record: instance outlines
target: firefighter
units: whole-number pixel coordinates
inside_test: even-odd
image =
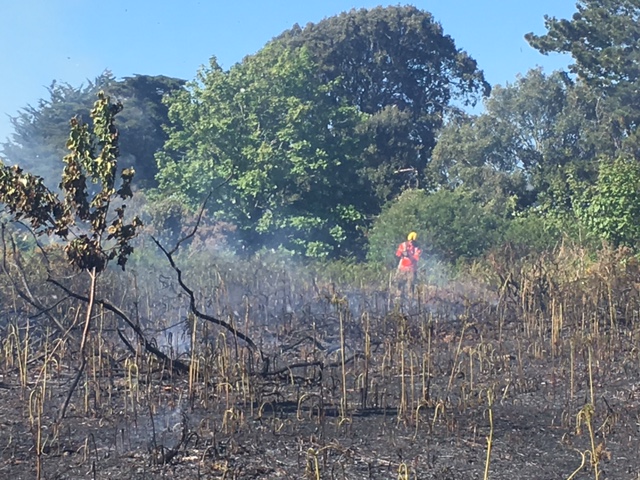
[[[401,243],[396,251],[396,255],[400,260],[397,268],[396,279],[399,288],[402,293],[408,290],[413,294],[416,280],[419,259],[422,252],[416,243],[417,237],[417,232],[412,232],[408,234],[407,241]]]

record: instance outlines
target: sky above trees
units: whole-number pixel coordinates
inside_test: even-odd
[[[81,0],[26,0],[19,2],[2,2],[3,23],[0,32],[0,67],[3,72],[0,82],[0,140],[4,140],[13,131],[8,116],[15,116],[18,110],[47,96],[46,87],[54,80],[78,86],[108,69],[118,78],[135,74],[164,75],[190,80],[194,78],[199,67],[215,56],[222,67],[227,68],[263,47],[265,43],[296,23],[303,25],[355,8],[373,8],[381,2],[365,0],[329,0],[321,2],[301,2],[297,0],[213,2],[186,0],[182,2],[164,2],[113,0],[103,7]],[[544,14],[568,19],[576,9],[574,0],[542,0],[535,2],[518,2],[507,0],[461,0],[454,2],[446,0],[412,1],[417,8],[429,11],[461,48],[475,58],[491,85],[515,81],[517,75],[539,65],[547,72],[568,66],[569,57],[556,54],[544,56],[529,46],[523,37],[527,32],[544,33]]]

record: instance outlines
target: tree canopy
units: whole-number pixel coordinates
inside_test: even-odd
[[[435,237],[430,241],[446,259],[478,255],[501,242],[533,245],[536,230],[549,231],[536,250],[555,244],[563,221],[614,244],[634,245],[637,235],[632,226],[640,220],[634,208],[636,176],[633,162],[640,160],[639,39],[640,4],[635,0],[578,0],[576,14],[569,20],[546,17],[547,34],[525,36],[541,53],[566,52],[575,58],[569,72],[528,71],[505,85],[490,88],[476,62],[453,41],[429,13],[408,5],[354,10],[282,32],[259,51],[224,71],[214,58],[189,82],[162,76],[137,75],[118,80],[108,72],[79,88],[53,81],[48,98],[24,109],[13,119],[15,134],[0,150],[7,160],[51,180],[62,168],[68,117],[87,121],[93,95],[100,89],[125,103],[121,118],[121,164],[137,169],[138,187],[153,187],[149,195],[158,225],[171,225],[174,233],[182,231],[178,219],[206,198],[212,221],[229,226],[241,250],[282,247],[312,257],[364,256],[368,242],[370,259],[376,239],[391,237],[390,228],[405,229],[384,216],[414,211],[415,229]],[[472,115],[464,109],[484,100],[484,112]]]
[[[472,103],[490,90],[475,62],[446,36],[430,14],[411,7],[391,7],[354,11],[284,33],[255,55],[248,57],[225,73],[213,59],[209,68],[201,71],[197,79],[170,99],[170,118],[173,123],[166,151],[158,155],[160,191],[178,193],[195,203],[215,186],[225,184],[214,192],[215,213],[220,219],[236,223],[247,247],[282,245],[310,256],[340,255],[363,252],[363,231],[385,202],[409,186],[419,183],[443,119],[453,100]]]
[[[296,26],[277,37],[274,42],[295,48],[305,47],[318,67],[319,76],[327,83],[340,79],[331,93],[367,115],[361,129],[369,133],[368,144],[362,154],[368,167],[364,173],[375,182],[379,196],[384,200],[390,200],[407,186],[415,186],[421,178],[435,143],[435,139],[447,112],[454,109],[454,105],[474,105],[490,92],[490,88],[476,62],[464,51],[456,47],[454,40],[444,33],[442,26],[429,13],[412,6],[396,6],[354,10],[330,17],[316,24],[310,23],[303,28]]]
[[[158,156],[160,167],[159,179],[161,190],[178,194],[195,204],[213,189],[212,208],[218,218],[237,224],[246,247],[252,249],[262,246],[283,246],[312,255],[326,256],[333,248],[341,248],[348,235],[352,243],[359,237],[356,228],[370,200],[366,186],[357,174],[358,137],[354,134],[361,114],[352,107],[339,103],[327,93],[333,86],[324,84],[315,73],[315,68],[304,49],[292,51],[270,46],[225,73],[213,60],[210,67],[200,73],[199,82],[193,82],[170,102],[170,116],[175,125],[171,132],[166,151]]]
[[[532,46],[542,53],[557,52],[570,53],[575,62],[569,69],[585,84],[597,105],[597,113],[601,124],[608,132],[610,140],[619,151],[627,151],[639,159],[640,151],[640,140],[637,134],[637,127],[640,121],[640,97],[638,93],[640,86],[640,3],[636,0],[578,0],[577,11],[570,20],[546,16],[545,21],[548,32],[543,35],[526,34],[526,38]]]
[[[483,205],[494,204],[493,207],[511,213],[531,207],[571,209],[566,178],[569,171],[589,173],[594,156],[600,151],[604,152],[606,142],[600,142],[591,107],[580,100],[581,92],[567,75],[561,72],[545,75],[539,68],[517,79],[516,83],[495,87],[485,105],[487,111],[477,116],[461,117],[449,123],[442,131],[429,170],[434,185],[461,189],[471,194]]]
[[[164,76],[136,75],[117,80],[108,70],[94,80],[78,87],[55,81],[48,87],[49,98],[40,100],[36,106],[27,106],[11,119],[14,129],[11,139],[0,146],[0,153],[7,162],[18,165],[34,174],[42,176],[47,183],[60,176],[64,165],[60,160],[65,154],[70,119],[75,117],[90,123],[90,111],[97,93],[103,91],[121,101],[125,107],[120,117],[121,126],[120,149],[122,167],[136,169],[136,186],[154,186],[154,178],[157,171],[154,155],[164,144],[166,137],[163,127],[167,122],[167,108],[162,102],[164,95],[182,87],[184,81]],[[58,186],[49,184],[50,189]]]

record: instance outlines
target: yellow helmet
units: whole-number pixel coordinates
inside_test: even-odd
[[[408,235],[407,239],[410,241],[416,240],[417,238],[417,233],[415,232],[410,232]]]

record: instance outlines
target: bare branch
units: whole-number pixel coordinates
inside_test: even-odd
[[[67,331],[60,321],[51,313],[51,309],[55,307],[48,307],[39,302],[32,293],[22,265],[19,260],[16,247],[12,240],[12,246],[14,253],[15,263],[19,273],[22,289],[9,270],[7,259],[6,234],[6,227],[3,223],[0,229],[0,234],[2,245],[2,268],[4,273],[7,277],[18,295],[26,302],[38,310],[39,314],[45,315],[61,333],[66,335]]]
[[[253,350],[257,350],[257,347],[253,340],[228,323],[215,317],[211,316],[199,311],[197,307],[194,293],[184,282],[182,276],[182,272],[176,264],[172,252],[175,252],[176,248],[172,249],[171,251],[167,251],[155,237],[151,236],[153,241],[164,254],[168,260],[171,266],[176,273],[178,282],[182,289],[186,292],[189,297],[191,311],[196,317],[218,325],[230,331],[233,335],[242,340]]]
[[[106,300],[96,299],[95,303],[101,306],[107,310],[113,313],[125,322],[135,333],[147,352],[152,354],[174,368],[179,371],[185,372],[189,372],[189,366],[178,360],[171,359],[164,353],[147,340],[141,329],[120,309]],[[52,277],[48,277],[47,281],[53,284],[65,292],[69,296],[82,301],[88,302],[90,298],[72,291]],[[130,348],[130,344],[126,347]]]
[[[253,350],[258,350],[254,341],[249,337],[238,330],[230,324],[222,320],[199,311],[197,307],[194,292],[184,282],[182,276],[182,272],[177,266],[174,260],[173,255],[179,248],[181,244],[195,235],[199,226],[207,204],[215,189],[212,189],[203,201],[195,224],[191,232],[177,241],[175,246],[169,251],[162,246],[162,245],[155,237],[151,236],[153,241],[163,253],[176,273],[179,286],[189,295],[191,312],[197,317],[206,321],[219,325],[232,333],[233,335],[242,340]],[[222,186],[229,181],[230,177],[215,188]]]
[[[203,202],[198,214],[196,222],[191,232],[182,238],[177,241],[175,246],[171,251],[167,252],[163,249],[164,255],[173,255],[179,248],[182,243],[192,238],[196,233],[201,221],[207,204],[209,200],[213,193],[213,190],[211,190]],[[154,241],[157,245],[159,243],[152,237]]]

